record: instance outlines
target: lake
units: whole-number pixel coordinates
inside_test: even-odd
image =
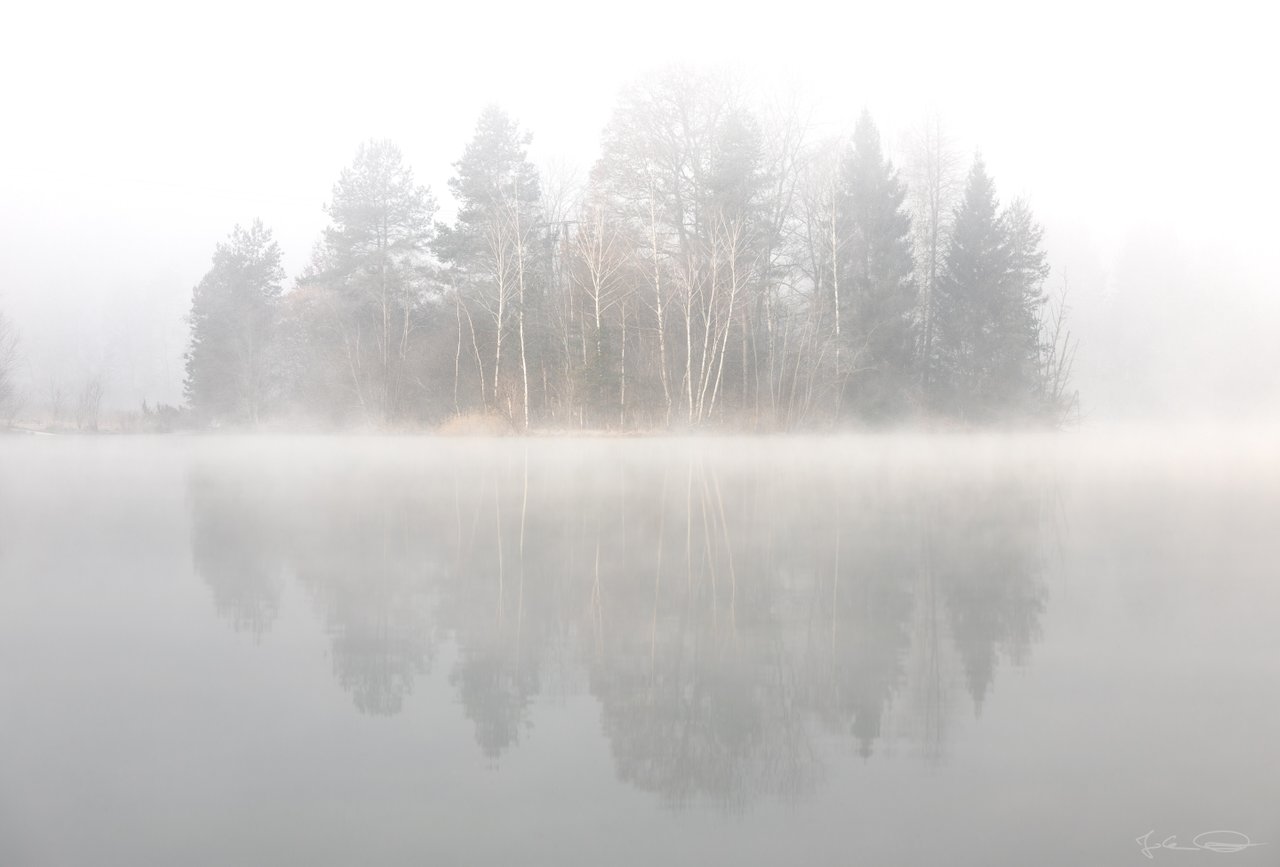
[[[785,865],[1084,865],[1166,863],[1276,864],[1280,849],[1280,449],[1266,433],[1212,436],[1072,433],[1051,435],[475,440],[402,437],[0,437],[0,865]]]

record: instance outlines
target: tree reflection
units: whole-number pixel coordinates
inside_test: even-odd
[[[903,739],[935,761],[944,754],[952,676],[979,709],[991,691],[1000,660],[1023,664],[1035,642],[1045,605],[1039,502],[1045,493],[1035,476],[970,467],[922,478],[906,467],[798,460],[780,468],[732,458],[694,444],[674,442],[661,448],[608,451],[597,461],[525,444],[455,447],[406,467],[391,459],[370,467],[282,474],[249,486],[227,471],[193,473],[190,485],[195,567],[213,589],[217,610],[238,629],[266,630],[279,607],[281,574],[291,570],[316,603],[330,634],[334,676],[361,712],[397,714],[444,641],[456,650],[449,677],[482,755],[496,762],[533,728],[548,666],[574,667],[597,702],[619,778],[677,805],[706,800],[737,808],[761,797],[798,798],[821,779],[825,744],[844,743],[869,761],[887,740]]]
[[[904,660],[912,640],[910,620],[915,602],[912,592],[914,578],[920,567],[917,523],[906,505],[874,494],[856,498],[843,491],[834,497],[831,537],[831,566],[826,570],[818,559],[812,564],[814,605],[817,627],[807,633],[807,701],[832,730],[846,732],[856,740],[859,754],[869,758],[881,733],[883,716],[904,677]]]
[[[629,502],[610,510],[602,503],[597,513],[652,516],[641,544],[632,541],[631,568],[610,561],[602,592],[609,598],[591,677],[591,690],[601,703],[603,728],[611,743],[619,777],[679,805],[702,798],[738,807],[761,795],[793,797],[812,787],[819,769],[799,705],[799,677],[774,611],[787,589],[763,557],[763,538],[744,531],[757,511],[762,490],[749,478],[721,479],[713,464],[691,459],[659,481],[641,474],[628,481]]]
[[[279,530],[272,526],[273,512],[248,479],[238,474],[225,474],[208,467],[196,467],[188,477],[188,501],[190,505],[192,561],[195,572],[210,588],[217,613],[229,622],[236,632],[246,632],[259,639],[270,629],[278,614],[283,582]]]
[[[330,637],[334,675],[360,711],[378,716],[399,713],[418,676],[426,672],[434,654],[434,634],[428,578],[433,554],[429,539],[417,531],[422,516],[408,490],[398,490],[392,479],[371,487],[349,477],[330,481],[333,487],[308,490],[312,507],[293,513],[299,518],[292,535],[294,561],[299,581],[311,593],[323,614]]]
[[[321,611],[330,639],[334,675],[361,712],[386,715],[399,712],[417,676],[427,670],[434,648],[426,571],[431,564],[425,538],[415,532],[413,501],[386,476],[360,479],[331,472],[316,476],[279,471],[269,472],[234,461],[199,463],[187,479],[192,522],[192,548],[195,570],[212,588],[216,610],[236,628],[260,636],[270,628],[278,612],[284,572],[292,571]]]
[[[1039,619],[1044,610],[1046,591],[1041,576],[1038,492],[1014,485],[1003,484],[967,488],[949,493],[932,518],[935,531],[930,538],[937,547],[931,554],[946,600],[950,626],[963,667],[967,687],[976,709],[980,711],[992,683],[1001,650],[1016,664],[1025,661],[1038,634]]]

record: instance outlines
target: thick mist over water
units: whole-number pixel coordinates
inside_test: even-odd
[[[1231,865],[1274,865],[1280,843],[1274,733],[1280,730],[1280,302],[1277,248],[1273,27],[1246,6],[1209,10],[1143,2],[1059,5],[650,2],[635,4],[164,4],[133,2],[7,9],[0,35],[0,747],[0,867],[222,865],[1093,865],[1228,859]]]
[[[1234,828],[1259,843],[1280,839],[1267,743],[1279,720],[1275,514],[1280,506],[1280,467],[1269,437],[1146,438],[1075,435],[715,439],[460,440],[411,438],[7,438],[0,446],[0,714],[6,736],[0,750],[0,855],[6,863],[327,863],[437,861],[563,863],[567,845],[584,861],[619,863],[841,861],[852,848],[881,863],[1076,863],[1141,858],[1135,838]],[[1239,864],[1269,864],[1265,846],[1235,852]]]

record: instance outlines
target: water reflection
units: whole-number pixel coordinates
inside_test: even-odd
[[[423,574],[428,563],[414,551],[415,529],[413,510],[404,501],[383,499],[373,492],[340,480],[307,492],[311,507],[298,502],[289,514],[298,524],[290,536],[297,579],[315,601],[329,632],[334,675],[361,711],[371,714],[393,714],[399,712],[417,677],[427,671],[434,656],[435,643],[431,605]]]
[[[187,481],[192,525],[192,557],[195,570],[210,585],[216,610],[237,632],[244,631],[259,639],[271,626],[278,615],[283,581],[284,554],[280,549],[281,537],[261,518],[259,494],[250,478],[198,472]]]
[[[916,745],[927,759],[943,755],[953,681],[965,688],[976,711],[990,695],[1002,660],[1023,664],[1034,646],[1046,602],[1043,516],[1049,485],[1040,473],[873,464],[789,461],[785,472],[711,445],[679,443],[583,456],[537,443],[443,448],[440,454],[368,461],[337,469],[300,460],[269,472],[228,459],[197,461],[188,478],[194,565],[232,628],[259,636],[273,626],[287,574],[312,598],[329,635],[334,677],[364,714],[396,714],[444,645],[451,646],[449,680],[483,754],[496,762],[534,726],[549,671],[568,669],[597,702],[618,777],[677,806],[702,799],[737,807],[761,796],[797,798],[822,778],[822,746],[836,739],[869,760],[889,739]]]

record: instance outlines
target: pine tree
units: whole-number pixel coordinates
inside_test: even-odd
[[[841,333],[854,373],[846,390],[847,407],[865,418],[880,419],[902,413],[914,393],[915,344],[913,316],[916,301],[911,240],[911,219],[905,208],[907,191],[892,164],[882,153],[879,133],[865,110],[856,125],[852,147],[842,166],[837,207],[837,219],[841,242],[838,248],[842,324]]]
[[[191,345],[186,360],[186,395],[191,408],[213,420],[256,422],[265,408],[274,386],[274,368],[271,354],[276,312],[284,278],[279,247],[261,221],[255,221],[248,230],[236,225],[225,242],[217,245],[211,269],[195,288],[191,316]]]
[[[763,186],[761,133],[755,118],[741,108],[729,112],[718,128],[707,183],[708,202],[705,210],[721,219],[730,220],[737,219],[758,220],[761,207],[760,196]]]
[[[512,412],[526,428],[530,421],[531,331],[534,327],[544,251],[540,185],[537,171],[526,156],[531,137],[500,109],[491,105],[481,113],[474,136],[455,166],[455,175],[448,184],[460,207],[455,224],[438,228],[437,255],[450,269],[450,279],[471,321],[478,318],[492,327],[486,347],[473,346],[481,367],[491,360],[492,368],[479,371],[481,405],[505,410],[511,403],[505,380],[514,369],[519,410]],[[509,359],[511,349],[518,353],[514,365]]]
[[[406,413],[414,379],[410,370],[411,336],[427,313],[431,277],[429,246],[432,239],[435,202],[428,188],[417,184],[398,147],[388,140],[372,140],[361,146],[353,164],[342,172],[327,210],[332,221],[314,255],[310,269],[302,281],[303,290],[324,296],[316,306],[325,312],[324,327],[311,330],[311,341],[336,340],[327,353],[331,379],[346,382],[364,415],[385,423]]]

